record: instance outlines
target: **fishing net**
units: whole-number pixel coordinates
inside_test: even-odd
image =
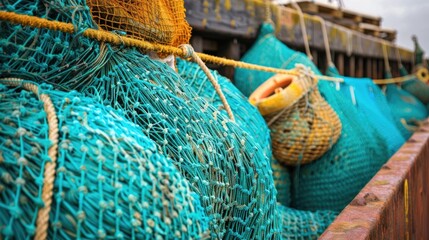
[[[387,144],[371,125],[364,124],[367,120],[366,116],[359,112],[350,99],[345,97],[343,88],[349,88],[342,84],[337,85],[333,82],[319,81],[319,88],[322,95],[330,104],[337,113],[342,123],[342,132],[340,137],[336,144],[323,156],[318,160],[308,165],[304,165],[295,173],[294,180],[293,201],[292,205],[299,209],[315,210],[326,209],[341,211],[355,196],[365,185],[388,159],[389,154]]]
[[[418,99],[408,92],[401,89],[401,87],[394,84],[387,84],[385,90],[388,103],[394,116],[402,121],[405,126],[415,126],[419,124],[419,121],[426,119],[427,115],[427,111],[426,106],[421,103]],[[410,128],[406,127],[411,131],[413,130],[413,127]]]
[[[345,80],[345,86],[341,89],[347,98],[354,99],[354,105],[358,111],[364,113],[366,116],[366,124],[372,125],[376,131],[376,133],[382,137],[387,144],[389,151],[388,159],[404,144],[405,140],[400,131],[396,125],[387,102],[386,98],[379,87],[375,85],[371,79],[346,77],[340,75],[335,66],[332,65],[328,67],[327,74],[334,77],[339,77]]]
[[[273,158],[271,164],[275,186],[277,190],[277,202],[284,206],[290,206],[291,202],[291,178],[290,171],[288,167],[284,166],[278,162],[278,161]]]
[[[331,211],[316,211],[314,212],[298,210],[286,207],[279,205],[279,209],[281,210],[282,214],[281,218],[283,223],[282,235],[283,239],[317,239],[324,231],[334,220],[338,214],[338,213]]]
[[[191,28],[185,19],[185,10],[183,0],[159,0],[155,1],[139,0],[88,0],[87,3],[90,8],[93,19],[101,29],[109,31],[116,31],[121,35],[125,34],[130,37],[146,40],[150,42],[164,44],[174,46],[178,46],[182,44],[188,43],[191,35]]]
[[[425,105],[429,104],[429,86],[423,82],[416,78],[402,83],[402,88],[413,95]],[[407,70],[402,66],[401,66],[399,70],[400,70],[401,76],[407,76],[408,74]]]
[[[272,159],[271,167],[272,165],[274,181],[277,191],[277,201],[282,204],[278,206],[278,217],[282,220],[283,226],[281,234],[284,239],[316,239],[333,220],[338,214],[330,211],[321,211],[315,212],[301,211],[285,207],[290,205],[291,198],[290,194],[291,180],[288,168],[281,165],[274,159]],[[264,149],[269,149],[269,131],[263,119],[257,110],[249,104],[247,100],[234,86],[230,81],[214,71],[212,73],[218,81],[235,115],[237,124],[241,126],[250,134],[257,137],[255,138]],[[177,68],[180,75],[195,89],[199,95],[204,97],[217,108],[223,109],[223,106],[213,87],[198,65],[177,58]],[[227,116],[225,111],[221,111],[223,115]]]
[[[116,111],[110,107],[105,107],[76,92],[65,92],[52,90],[47,86],[38,87],[39,93],[48,95],[52,101],[58,117],[58,153],[56,161],[55,176],[48,231],[48,239],[89,239],[174,238],[200,238],[208,227],[207,218],[200,204],[198,195],[190,190],[190,184],[177,170],[172,161],[157,153],[156,144],[142,134],[139,127],[126,120]],[[1,235],[6,239],[22,239],[29,238],[35,233],[37,214],[44,205],[42,188],[48,183],[44,170],[47,162],[52,162],[48,155],[48,149],[54,144],[48,137],[47,113],[37,95],[18,87],[10,87],[0,84],[0,120],[0,142],[1,164],[0,223]],[[12,83],[3,79],[0,83]]]
[[[216,78],[220,85],[224,94],[228,101],[235,115],[236,123],[240,126],[252,136],[254,136],[255,141],[265,150],[266,155],[271,157],[271,146],[269,130],[263,118],[255,107],[251,105],[239,90],[226,78],[222,76],[215,71],[212,71],[213,76]],[[207,77],[197,64],[179,59],[177,59],[177,66],[178,72],[196,91],[199,95],[207,99],[208,102],[218,109],[222,109],[221,113],[226,116],[227,116],[222,104],[212,85],[207,78]],[[284,206],[289,206],[291,199],[290,193],[291,189],[291,182],[289,170],[285,167],[281,165],[272,157],[271,164],[274,181],[277,191],[277,201]]]
[[[256,41],[252,47],[248,50],[242,58],[241,61],[250,63],[279,68],[288,69],[295,67],[295,63],[301,63],[311,68],[312,71],[320,75],[320,71],[312,64],[306,64],[311,62],[303,53],[295,51],[289,48],[274,36],[275,31],[273,26],[268,23],[264,23],[261,27],[260,32]],[[234,83],[241,92],[247,97],[251,95],[257,87],[274,75],[273,73],[238,68],[235,70]]]
[[[2,22],[1,35],[10,37],[2,40],[7,46],[3,46],[0,59],[3,64],[1,75],[6,76],[22,75],[38,81],[46,81],[52,83],[55,87],[68,90],[75,89],[104,104],[123,111],[127,118],[141,127],[143,132],[156,143],[158,152],[173,160],[180,172],[189,180],[191,187],[200,197],[201,203],[209,219],[209,228],[212,238],[278,238],[280,229],[276,216],[276,192],[270,167],[270,160],[252,137],[196,93],[175,71],[165,64],[151,59],[134,48],[117,47],[80,37],[81,31],[73,34],[60,33],[42,29],[35,29]],[[76,29],[95,28],[84,1],[21,1],[12,3],[6,2],[2,8],[44,17],[53,20],[73,23]],[[35,5],[37,10],[27,10]],[[73,15],[71,9],[78,9]]]
[[[383,138],[379,135],[374,127],[365,125],[366,116],[354,107],[351,99],[345,97],[341,90],[346,85],[325,81],[319,81],[318,86],[322,95],[338,115],[342,124],[342,131],[339,139],[335,145],[319,159],[311,163],[295,169],[292,179],[292,205],[298,209],[311,210],[315,211],[323,209],[328,210],[341,211],[373,176],[388,158],[389,154],[387,145]],[[273,27],[268,24],[263,24],[257,42],[242,59],[244,61],[267,66],[293,69],[297,63],[301,63],[309,67],[315,74],[321,74],[312,62],[304,55],[288,48],[273,35]],[[241,69],[237,69],[235,77],[238,88],[246,94],[251,92],[264,81],[273,75]]]
[[[257,109],[249,103],[246,97],[232,84],[230,80],[222,76],[216,71],[211,71],[212,74],[218,82],[234,114],[236,123],[252,137],[260,146],[268,158],[272,156],[270,136],[270,131],[263,118]],[[214,107],[219,110],[226,117],[228,116],[220,99],[213,86],[203,71],[197,64],[177,58],[176,60],[178,73],[195,91],[200,96],[204,98]]]
[[[281,163],[294,166],[294,165],[307,164],[315,160],[324,154],[337,141],[341,131],[341,123],[337,115],[325,100],[321,96],[317,86],[317,81],[305,67],[301,66],[298,69],[300,75],[297,77],[279,74],[274,76],[259,86],[249,98],[252,103],[257,106],[268,123],[271,131],[272,144],[274,157]]]

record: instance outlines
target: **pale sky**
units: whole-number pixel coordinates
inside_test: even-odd
[[[397,40],[397,44],[410,49],[414,49],[414,46],[411,37],[414,33],[418,37],[419,43],[425,52],[425,56],[429,57],[429,0],[343,0],[345,8],[365,13],[382,17],[382,27],[395,29],[398,31]]]
[[[412,50],[414,49],[414,45],[410,37],[414,34],[418,37],[419,42],[425,53],[425,57],[429,57],[429,0],[342,0],[346,9],[382,17],[382,27],[386,28],[395,29],[398,31],[396,43],[401,46]],[[276,2],[290,2],[290,0],[273,0]],[[322,2],[326,3],[330,0],[315,0],[318,2]],[[332,0],[333,3],[338,3],[338,0]]]

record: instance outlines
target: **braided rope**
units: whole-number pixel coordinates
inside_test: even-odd
[[[333,64],[332,58],[330,50],[329,38],[328,37],[326,23],[324,19],[322,17],[318,16],[313,16],[313,18],[319,21],[321,25],[322,32],[324,43],[326,53],[327,63],[329,64]]]
[[[218,82],[211,73],[205,64],[201,59],[195,52],[191,45],[187,44],[184,44],[179,46],[184,52],[185,54],[185,58],[192,58],[194,62],[196,62],[206,75],[209,80],[213,86],[216,92],[219,96],[226,111],[227,111],[229,118],[233,121],[235,121],[235,119],[230,106],[223,93]]]
[[[176,47],[153,43],[128,37],[122,36],[102,30],[97,30],[88,28],[83,32],[83,36],[101,42],[105,42],[117,45],[124,45],[128,47],[135,47],[149,51],[152,51],[168,55],[173,54],[180,57],[185,58],[187,54],[183,49]],[[14,13],[12,12],[0,11],[0,20],[37,28],[43,28],[55,31],[59,31],[67,33],[74,33],[75,31],[73,24],[50,20],[45,19],[38,17]],[[196,53],[203,61],[224,66],[232,66],[236,68],[244,68],[254,70],[277,73],[297,75],[296,70],[287,70],[268,67],[232,60],[201,53]]]
[[[304,15],[301,9],[297,3],[293,0],[291,3],[294,8],[296,9],[299,16],[301,28],[302,33],[305,46],[306,53],[309,59],[312,60],[313,60],[313,55],[312,57],[309,45],[308,37],[305,24]]]
[[[38,95],[40,100],[44,103],[44,109],[47,115],[47,119],[49,128],[49,138],[52,143],[48,150],[48,155],[52,161],[45,163],[44,179],[44,183],[42,191],[42,199],[44,203],[44,207],[39,210],[37,218],[35,239],[45,239],[47,238],[49,222],[49,213],[51,209],[52,200],[55,176],[56,172],[56,165],[59,133],[58,132],[58,121],[54,106],[48,94],[39,94],[39,88],[36,84],[30,83],[25,83],[22,79],[14,78],[5,78],[0,80],[2,84],[15,87],[19,86]]]

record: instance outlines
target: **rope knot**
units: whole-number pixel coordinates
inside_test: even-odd
[[[195,52],[192,46],[188,44],[182,44],[178,46],[180,47],[178,48],[182,49],[183,53],[183,57],[187,59],[192,58]]]

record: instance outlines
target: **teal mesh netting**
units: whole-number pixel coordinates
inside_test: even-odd
[[[429,104],[429,86],[418,79],[416,78],[409,81],[403,82],[402,84],[402,88],[413,95],[418,99],[425,105]],[[404,66],[401,66],[399,70],[400,70],[401,77],[402,76],[406,76],[409,74],[408,73]]]
[[[50,19],[73,23],[79,33],[67,34],[41,29],[35,29],[2,22],[1,31],[2,36],[11,36],[2,40],[0,59],[2,66],[0,74],[4,76],[23,76],[38,81],[46,81],[58,88],[69,90],[74,89],[92,97],[97,101],[123,111],[127,118],[141,127],[146,135],[156,143],[158,152],[173,160],[181,173],[189,180],[191,187],[200,197],[201,203],[209,219],[209,228],[213,238],[264,238],[279,237],[280,223],[276,217],[276,195],[269,159],[257,145],[252,137],[224,116],[208,102],[197,94],[176,72],[163,63],[154,61],[137,49],[117,47],[83,38],[80,33],[86,28],[95,28],[87,7],[84,1],[35,1],[21,0],[12,2],[5,2],[0,9],[35,15]]]
[[[199,201],[198,195],[190,190],[190,184],[177,170],[172,161],[157,153],[155,143],[142,134],[139,127],[126,120],[114,109],[100,105],[76,92],[65,92],[50,90],[48,86],[41,86],[39,93],[49,95],[56,108],[59,123],[58,154],[56,165],[56,173],[50,215],[49,239],[109,239],[176,238],[181,239],[200,238],[208,227],[208,222]],[[43,104],[36,95],[21,88],[7,87],[0,83],[0,156],[2,160],[0,164],[0,230],[0,238],[9,239],[29,239],[35,232],[37,212],[44,205],[41,196],[44,183],[44,166],[50,159],[47,152],[52,143],[48,137],[48,126]]]
[[[245,54],[240,61],[266,66],[287,69],[295,67],[295,63],[301,63],[311,68],[315,73],[320,74],[319,70],[312,64],[305,64],[311,62],[306,56],[306,55],[300,52],[292,50],[275,37],[274,32],[274,27],[268,23],[264,23],[261,27],[257,40],[254,44]],[[234,83],[243,94],[248,97],[260,85],[274,75],[273,73],[238,68],[235,70]]]
[[[293,205],[300,209],[308,209],[312,210],[325,209],[329,209],[339,211],[343,209],[355,196],[375,174],[379,169],[388,159],[389,154],[386,143],[371,125],[365,124],[367,117],[360,112],[354,107],[351,99],[345,97],[344,92],[344,88],[348,89],[345,84],[339,84],[339,90],[334,82],[320,81],[319,86],[320,91],[324,97],[337,113],[342,123],[342,133],[337,143],[324,156],[312,163],[301,167],[295,176],[294,182],[295,188],[293,194]]]
[[[387,100],[391,109],[392,113],[395,117],[399,119],[403,119],[410,125],[417,125],[417,122],[424,120],[427,116],[427,111],[426,106],[421,103],[418,99],[408,92],[401,89],[401,87],[394,84],[388,84],[385,89],[386,95]]]
[[[322,95],[334,109],[340,118],[343,126],[342,133],[337,143],[324,156],[312,163],[302,166],[294,171],[293,183],[292,206],[306,210],[328,210],[340,211],[346,206],[379,169],[384,162],[388,160],[389,152],[386,143],[373,127],[365,125],[366,116],[354,107],[352,101],[344,96],[341,90],[345,85],[340,83],[338,91],[334,82],[319,81],[319,89]],[[285,68],[289,69],[294,67],[297,62],[310,67],[317,74],[321,73],[310,60],[301,53],[296,52],[288,48],[273,35],[273,27],[268,24],[263,24],[259,37],[255,44],[246,54],[242,60],[248,62],[268,66]],[[238,88],[246,94],[250,94],[256,87],[269,78],[272,74],[240,69],[236,69],[235,80]]]
[[[262,148],[267,156],[271,159],[271,143],[269,129],[264,119],[256,108],[249,103],[247,98],[232,84],[230,80],[222,76],[216,71],[211,71],[212,74],[218,82],[234,114],[237,125],[238,125],[248,133]],[[179,59],[177,59],[177,69],[180,76],[193,88],[198,95],[206,99],[211,105],[220,110],[224,110],[224,107],[212,84],[208,79],[206,75],[198,65],[194,63]],[[227,117],[226,111],[219,111],[226,117]]]
[[[362,112],[366,117],[365,125],[369,124],[373,126],[377,134],[381,136],[386,143],[389,150],[389,155],[386,157],[389,158],[404,144],[405,140],[400,131],[395,123],[386,99],[380,88],[374,84],[372,80],[367,78],[356,78],[341,76],[335,66],[330,65],[327,70],[327,75],[334,77],[339,77],[345,80],[344,86],[341,89],[347,98],[356,100],[354,105],[358,111]]]
[[[279,205],[279,208],[282,214],[281,219],[282,219],[283,227],[282,235],[283,239],[317,239],[334,220],[338,213],[331,211],[317,211],[313,212],[307,211],[302,211],[294,209]]]
[[[286,239],[316,239],[333,220],[338,213],[329,211],[320,211],[314,212],[297,210],[288,207],[291,201],[290,190],[291,192],[291,180],[288,168],[281,165],[274,159],[272,159],[271,167],[272,165],[274,181],[277,191],[277,199],[280,204],[278,206],[278,218],[283,222],[281,235]],[[237,123],[252,136],[257,136],[257,142],[265,149],[269,149],[269,130],[259,112],[256,110],[230,81],[214,71],[212,73],[218,81],[230,105],[234,112]],[[196,64],[178,59],[177,66],[179,74],[186,80],[191,83],[192,87],[196,89],[198,94],[204,97],[217,108],[223,108],[223,106],[206,76]],[[221,112],[226,116],[226,111]]]

